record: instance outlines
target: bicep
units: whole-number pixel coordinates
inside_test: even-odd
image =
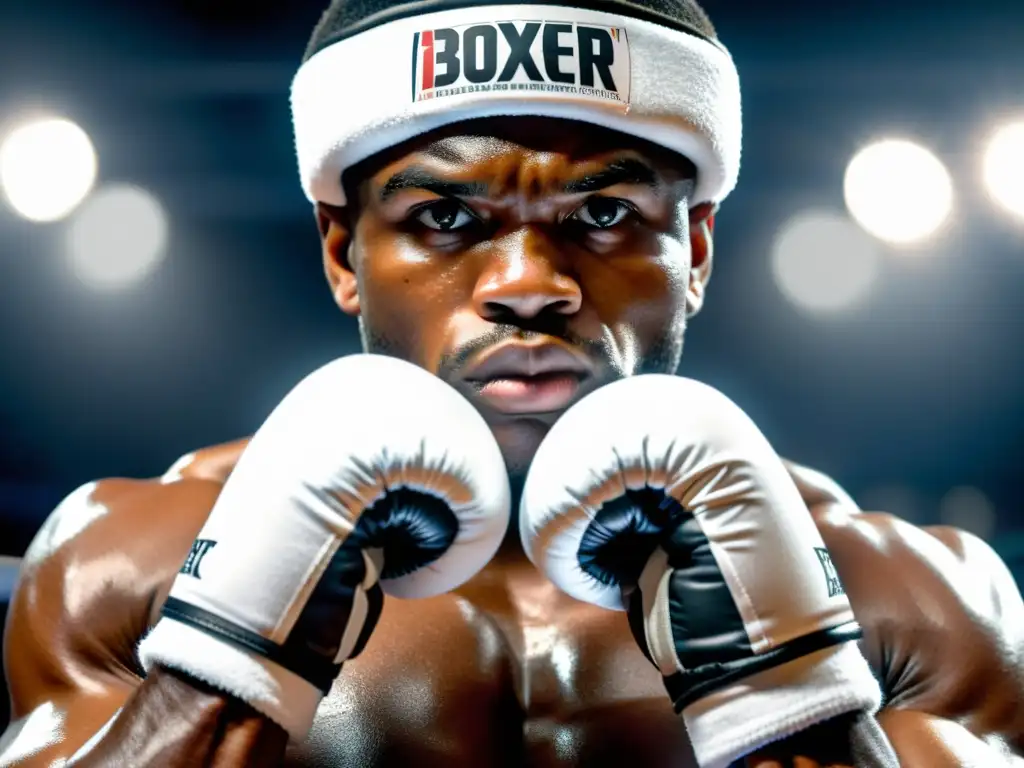
[[[62,634],[63,627],[59,621],[55,622],[46,577],[46,563],[31,565],[21,578],[11,606],[4,647],[4,665],[10,685],[12,721],[0,740],[0,766],[45,766],[61,758],[68,758],[92,737],[122,706],[139,682],[131,673],[113,673],[105,658],[91,653],[89,647],[72,642]]]
[[[120,582],[129,581],[130,574],[120,573],[125,567],[111,565],[114,548],[101,540],[103,556],[97,557],[84,546],[93,530],[102,526],[108,510],[111,492],[123,493],[128,483],[107,481],[83,487],[69,496],[48,519],[28,549],[10,603],[3,646],[4,666],[11,693],[12,719],[19,720],[45,703],[67,695],[117,689],[138,681],[133,644],[144,629],[136,631],[137,600],[121,600]]]
[[[79,542],[88,530],[103,520],[109,498],[135,489],[138,485],[129,481],[106,481],[87,485],[70,495],[47,519],[27,551],[10,603],[3,645],[3,661],[10,692],[12,722],[0,740],[0,765],[48,765],[54,760],[71,755],[113,716],[141,681],[132,666],[131,631],[119,633],[124,641],[115,643],[103,612],[97,610],[97,595],[103,595],[107,579],[97,579],[93,562],[81,556]],[[118,611],[124,623],[132,612],[125,606]]]

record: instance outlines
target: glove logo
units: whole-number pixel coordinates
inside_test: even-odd
[[[815,552],[824,571],[827,585],[829,598],[846,594],[845,590],[839,578],[838,572],[827,549],[823,548],[815,548]]]
[[[193,544],[189,553],[179,573],[199,579],[201,579],[199,568],[203,559],[218,542],[206,539],[196,539]]]

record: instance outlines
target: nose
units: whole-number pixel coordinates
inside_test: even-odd
[[[582,292],[578,281],[568,268],[568,260],[546,234],[538,227],[528,227],[507,236],[497,243],[488,260],[487,266],[478,279],[473,296],[475,307],[480,316],[493,321],[511,316],[522,319],[532,319],[544,314],[572,315],[580,311],[582,300]]]

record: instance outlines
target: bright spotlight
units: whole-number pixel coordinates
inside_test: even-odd
[[[38,222],[50,222],[63,218],[79,205],[93,187],[97,173],[97,157],[89,137],[79,126],[65,119],[43,119],[23,125],[8,133],[0,149],[0,185],[9,204],[21,217]]]
[[[846,204],[852,216],[869,233],[882,240],[896,245],[908,245],[921,241],[938,231],[951,213],[953,201],[953,186],[949,173],[940,160],[928,150],[910,141],[892,139],[877,142],[859,151],[849,163],[844,177],[844,192]]]
[[[939,515],[942,523],[963,529],[984,539],[990,538],[995,531],[996,523],[996,514],[993,504],[982,491],[974,487],[962,486],[950,490],[939,503]]]
[[[75,275],[84,283],[94,287],[111,289],[125,287],[142,279],[151,272],[162,258],[168,235],[167,217],[160,203],[147,191],[132,186],[121,185],[99,189],[77,213],[68,232],[68,242],[71,264]]]
[[[983,158],[983,179],[989,195],[994,202],[1013,215],[1024,219],[1024,120],[1001,127],[991,136]]]
[[[788,299],[803,310],[815,313],[834,313],[850,308],[865,298],[878,275],[880,262],[876,244],[844,216],[823,211],[808,211],[792,218],[783,226],[775,240],[772,259],[774,277],[780,289]]]

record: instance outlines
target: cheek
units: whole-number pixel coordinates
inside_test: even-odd
[[[685,321],[686,296],[689,280],[690,253],[688,247],[671,237],[660,236],[645,256],[611,261],[601,281],[590,288],[591,301],[621,344],[637,349],[642,353],[659,342],[668,334],[675,333]]]
[[[359,250],[356,264],[361,320],[369,351],[386,352],[414,362],[433,371],[448,346],[449,330],[462,305],[461,277],[455,262],[426,255],[396,235],[370,231],[362,241],[369,244]]]
[[[656,311],[656,317],[666,318],[678,312],[685,312],[685,298],[689,286],[691,255],[689,247],[673,238],[662,235],[659,250],[659,256],[650,262],[650,271],[643,276],[649,283],[646,288],[650,298],[647,308]]]

